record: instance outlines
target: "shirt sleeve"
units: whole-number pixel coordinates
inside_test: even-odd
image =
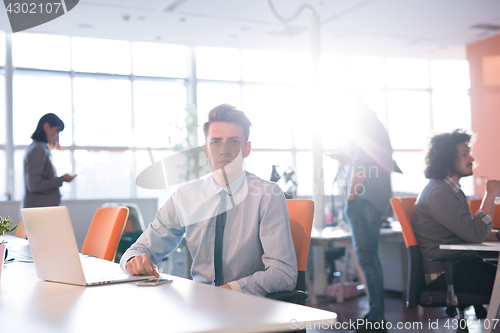
[[[248,293],[258,295],[265,295],[273,292],[293,290],[296,286],[298,272],[297,271],[297,263],[286,202],[283,192],[276,184],[272,184],[269,189],[262,197],[259,208],[260,214],[260,228],[259,235],[263,251],[262,259],[265,269],[262,271],[258,271],[251,275],[240,279],[237,281],[243,293]]]
[[[453,193],[448,191],[434,191],[429,198],[429,213],[432,218],[463,240],[469,243],[479,243],[483,241],[488,233],[492,227],[483,221],[484,216],[480,213],[472,217],[467,207],[461,204],[461,203]]]
[[[156,216],[154,221],[150,224],[146,230],[128,250],[123,255],[120,261],[121,269],[126,272],[126,264],[129,258],[146,253],[151,257],[153,263],[156,264],[160,261],[178,245],[184,234],[185,228],[180,226],[172,198],[169,198],[165,205],[161,207]]]
[[[231,290],[239,292],[242,292],[241,288],[238,282],[236,281],[232,281],[227,284],[230,286]]]
[[[491,217],[484,211],[483,210],[479,210],[475,212],[474,218],[478,218],[482,220],[488,227],[488,232],[492,230],[493,226],[493,222]]]
[[[37,145],[30,151],[26,157],[26,169],[25,180],[27,188],[30,192],[42,192],[48,190],[56,189],[62,185],[63,181],[63,177],[56,177],[44,178],[43,173],[47,163],[51,163],[49,159],[49,152],[42,145]]]

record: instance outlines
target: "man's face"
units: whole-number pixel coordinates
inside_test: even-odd
[[[464,143],[457,144],[457,153],[455,163],[456,176],[463,177],[469,176],[473,174],[473,163],[475,159],[471,156],[470,152],[470,148]]]
[[[238,158],[241,152],[241,165],[234,165],[241,170],[243,158],[247,157],[250,153],[251,147],[251,143],[246,141],[244,136],[242,127],[238,124],[234,123],[215,122],[210,124],[207,135],[207,139],[205,145],[205,154],[209,159],[211,168],[214,172],[222,167],[229,168],[233,166],[233,164],[240,164]]]

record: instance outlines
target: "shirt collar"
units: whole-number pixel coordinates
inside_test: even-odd
[[[211,177],[211,185],[214,192],[218,194],[223,190],[227,192],[229,194],[233,195],[241,188],[243,184],[246,179],[246,172],[244,169],[241,174],[231,183],[226,187],[222,187],[218,185],[215,181],[211,175],[210,179]]]
[[[458,193],[460,190],[460,185],[454,182],[452,178],[449,176],[448,176],[442,180],[447,184],[453,189],[455,193]]]

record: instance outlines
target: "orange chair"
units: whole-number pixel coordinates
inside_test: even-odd
[[[16,230],[15,236],[21,238],[27,238],[27,236],[22,219],[21,219],[18,224],[18,226]]]
[[[109,261],[113,261],[115,256],[118,245],[128,217],[129,211],[127,207],[108,207],[104,208],[98,208],[95,213],[89,229],[86,236],[81,253],[104,259]]]
[[[425,285],[424,273],[420,249],[412,227],[412,220],[415,208],[416,197],[395,197],[390,200],[391,205],[398,220],[401,225],[403,235],[407,249],[408,255],[408,271],[407,300],[406,304],[408,308],[412,309],[420,305],[426,307],[447,307],[446,312],[449,316],[456,316],[456,311],[455,306],[459,307],[460,315],[460,319],[464,318],[464,309],[469,306],[473,305],[477,306],[489,303],[489,296],[459,292],[455,293],[453,286],[453,265],[457,258],[451,256],[433,259],[434,260],[442,261],[445,269],[445,276],[448,287],[448,291],[438,291],[428,290]]]
[[[416,238],[414,234],[412,225],[411,223],[413,216],[415,208],[416,197],[395,197],[391,198],[390,202],[396,216],[402,228],[402,231],[406,246],[407,247],[418,245]]]
[[[142,215],[142,214],[138,205],[133,203],[113,203],[109,202],[102,205],[102,207],[113,207],[124,206],[129,209],[129,213],[128,217],[124,230],[120,239],[114,261],[119,263],[122,256],[130,246],[134,244],[139,237],[146,229]]]
[[[500,229],[500,205],[495,204],[494,209],[493,217],[492,218],[493,224],[493,228],[496,229]],[[480,207],[482,200],[483,199],[470,199],[469,202],[469,209],[471,213],[471,215],[474,215],[476,211],[478,211]]]
[[[297,259],[298,273],[296,288],[292,291],[287,291],[268,294],[267,297],[270,298],[296,303],[304,305],[307,295],[305,292],[305,273],[309,249],[310,245],[311,233],[314,215],[314,203],[312,200],[302,199],[287,199],[287,205],[289,216],[292,236],[294,244]]]

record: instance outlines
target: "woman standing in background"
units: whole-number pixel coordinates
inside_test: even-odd
[[[24,174],[25,194],[22,206],[23,208],[52,206],[59,206],[61,199],[59,188],[65,182],[71,182],[75,177],[68,174],[58,177],[55,169],[52,163],[52,155],[48,146],[57,146],[59,141],[59,134],[64,128],[64,123],[58,116],[52,113],[48,113],[41,117],[35,131],[31,137],[34,141],[26,148],[23,162],[24,166]]]

